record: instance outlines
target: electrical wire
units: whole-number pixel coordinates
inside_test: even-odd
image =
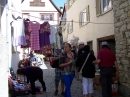
[[[102,23],[90,22],[83,22],[73,21],[69,21],[57,20],[53,20],[51,21],[56,21],[67,22],[80,23],[85,23],[98,24],[115,24],[113,23]],[[4,7],[9,10],[22,14],[24,14],[22,12],[18,12],[18,11],[7,8],[4,6],[0,6],[1,7],[3,7],[4,9]],[[28,16],[40,19],[41,20],[43,19],[35,16],[29,15]]]

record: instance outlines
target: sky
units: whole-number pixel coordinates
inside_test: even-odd
[[[52,1],[56,4],[58,8],[63,7],[64,7],[64,3],[66,3],[66,0],[54,0]]]

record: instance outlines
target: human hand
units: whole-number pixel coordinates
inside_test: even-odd
[[[116,72],[116,77],[119,77],[119,72]]]

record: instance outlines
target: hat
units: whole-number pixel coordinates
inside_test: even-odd
[[[104,45],[110,45],[106,42],[108,41],[104,41],[100,44],[103,46]]]
[[[84,45],[84,42],[79,42],[79,45]]]

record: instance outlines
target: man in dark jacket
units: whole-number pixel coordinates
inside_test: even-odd
[[[43,89],[43,91],[46,91],[45,81],[44,83],[43,78],[43,73],[42,69],[38,68],[40,67],[34,67],[30,66],[25,68],[19,69],[17,70],[17,74],[21,75],[25,75],[29,80],[31,84],[32,90],[32,94],[35,95],[35,80],[36,82],[37,78],[42,85]]]

